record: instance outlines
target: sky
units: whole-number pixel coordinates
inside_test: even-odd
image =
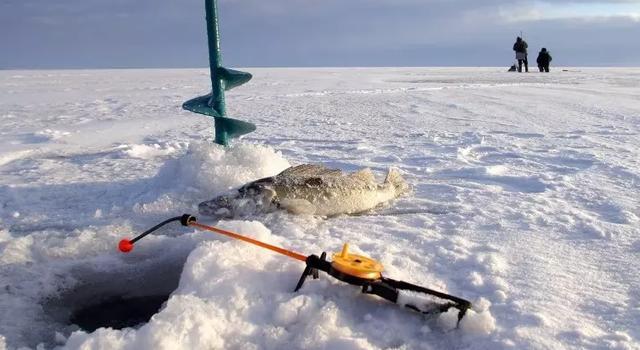
[[[231,67],[416,66],[510,66],[514,59],[512,44],[521,32],[528,44],[530,60],[534,61],[540,48],[545,47],[551,52],[554,64],[560,66],[640,66],[640,0],[592,1],[437,0],[219,0],[220,30],[224,64]],[[208,65],[203,0],[0,0],[0,69],[95,68],[147,68],[204,67]]]

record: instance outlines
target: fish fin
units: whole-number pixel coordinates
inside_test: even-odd
[[[350,177],[356,178],[365,182],[370,183],[375,183],[376,181],[375,177],[372,171],[368,168],[364,168],[364,169],[359,170],[349,175],[352,176]]]
[[[301,164],[301,165],[290,167],[286,169],[277,175],[279,177],[307,177],[330,176],[337,176],[342,175],[341,171],[337,169],[331,169],[321,165],[307,164]]]
[[[267,178],[262,178],[248,183],[242,186],[238,189],[239,194],[244,194],[253,189],[254,190],[264,189],[265,188],[272,185],[274,181],[274,177],[265,177]]]
[[[250,184],[263,185],[268,185],[273,183],[274,182],[274,178],[273,176],[271,177],[267,177],[256,180],[251,182]]]
[[[393,185],[399,195],[405,193],[409,190],[409,186],[401,175],[399,170],[395,167],[390,168],[385,180],[385,183],[389,183]]]
[[[286,199],[280,201],[280,207],[284,209],[293,214],[299,215],[300,214],[307,214],[312,215],[316,213],[316,207],[312,203],[304,199]]]

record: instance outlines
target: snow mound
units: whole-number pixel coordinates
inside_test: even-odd
[[[264,146],[238,143],[230,147],[226,147],[206,142],[191,143],[185,155],[167,162],[159,172],[158,178],[185,187],[191,187],[199,191],[209,194],[220,193],[253,180],[274,175],[290,166],[288,162],[280,152],[276,152],[273,148]]]
[[[222,239],[212,235],[194,232],[190,239],[198,240],[197,247],[189,255],[184,265],[178,288],[172,294],[163,309],[146,324],[136,329],[100,329],[92,333],[79,330],[72,333],[65,345],[65,349],[139,349],[214,348],[235,349],[302,348],[319,349],[337,346],[346,349],[371,349],[386,348],[403,344],[409,349],[420,345],[422,332],[434,322],[413,311],[395,306],[380,299],[361,294],[359,289],[334,280],[324,274],[317,280],[309,280],[298,294],[292,290],[304,266],[298,262],[242,242]],[[488,335],[495,329],[495,321],[488,310],[490,302],[479,300],[476,310],[469,310],[468,316],[459,324],[463,334],[471,336]],[[261,223],[245,221],[221,222],[221,228],[247,235],[268,243],[288,248],[285,239],[275,235]],[[443,332],[457,327],[457,312],[441,315]]]
[[[154,316],[149,323],[136,330],[132,329],[116,330],[106,328],[90,334],[83,331],[76,331],[69,338],[65,348],[124,349],[147,348],[169,349],[184,348],[239,348],[247,344],[260,344],[263,335],[258,329],[268,325],[272,318],[269,308],[277,301],[287,297],[298,273],[295,262],[242,242],[225,240],[219,242],[218,237],[199,232],[194,234],[200,242],[185,262],[179,285],[160,313]],[[258,222],[228,222],[221,226],[225,229],[241,232],[254,238],[274,244],[282,244],[281,240],[271,234],[269,230]],[[234,327],[227,326],[234,323]]]
[[[132,158],[147,159],[152,159],[158,157],[168,156],[176,153],[189,145],[184,142],[176,142],[174,143],[163,143],[141,144],[122,145],[117,147],[124,155]]]
[[[271,147],[238,143],[229,147],[225,147],[207,142],[198,142],[189,144],[187,151],[174,158],[166,160],[148,185],[153,191],[133,204],[133,211],[139,214],[154,214],[173,215],[177,212],[186,211],[195,211],[197,203],[210,199],[216,195],[230,190],[251,181],[265,177],[272,176],[289,167],[288,161]]]

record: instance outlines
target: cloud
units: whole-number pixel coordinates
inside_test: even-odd
[[[506,21],[513,22],[528,22],[555,19],[573,19],[596,20],[605,18],[624,18],[637,21],[640,16],[640,2],[632,1],[612,1],[608,2],[596,1],[569,2],[565,1],[539,1],[526,4],[520,4],[521,9],[514,14],[513,7],[501,9],[501,15]]]
[[[512,60],[511,44],[517,33],[524,30],[532,47],[544,45],[555,47],[554,63],[568,62],[575,65],[640,64],[640,48],[624,43],[636,42],[639,35],[638,23],[639,1],[574,1],[550,0],[537,2],[492,0],[219,0],[222,42],[225,62],[234,66],[310,66],[501,65]],[[4,0],[0,5],[0,47],[4,48],[0,60],[0,67],[194,67],[207,65],[203,0]],[[609,53],[602,50],[588,54],[587,50],[593,46],[608,47]],[[619,47],[614,45],[622,45],[626,49],[624,62],[618,58]]]

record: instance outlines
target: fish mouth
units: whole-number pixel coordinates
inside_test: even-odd
[[[229,219],[250,216],[268,212],[278,208],[277,198],[274,191],[269,189],[249,189],[242,192],[236,193],[229,195],[222,195],[208,201],[201,202],[198,206],[198,210],[201,215],[215,218],[216,219]]]
[[[198,206],[198,210],[201,215],[206,216],[213,217],[217,219],[228,219],[238,217],[244,217],[272,211],[278,207],[276,191],[271,186],[273,178],[263,178],[247,184],[239,188],[235,191],[218,196],[208,201],[201,202]]]
[[[198,212],[202,215],[212,217],[219,219],[228,218],[233,218],[233,200],[236,199],[229,196],[223,195],[224,196],[219,196],[211,200],[199,203],[198,208]]]

